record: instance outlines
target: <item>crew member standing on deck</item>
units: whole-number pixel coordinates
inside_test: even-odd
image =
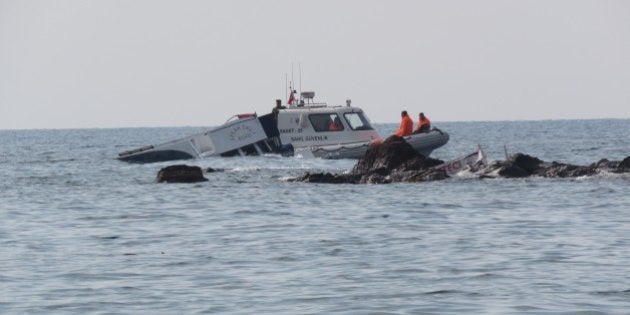
[[[402,111],[401,114],[401,118],[402,118],[399,129],[394,133],[395,136],[402,137],[407,136],[412,134],[413,130],[413,122],[406,111]]]
[[[431,123],[429,119],[421,112],[420,114],[419,112],[419,119],[418,126],[414,132],[412,133],[419,133],[426,132],[430,131],[431,125]]]
[[[280,99],[276,99],[276,106],[272,109],[272,113],[275,121],[277,125],[278,117],[279,113],[281,109],[285,109],[286,107],[281,105],[281,101]]]

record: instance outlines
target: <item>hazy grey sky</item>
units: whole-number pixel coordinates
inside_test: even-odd
[[[415,114],[424,110],[433,121],[601,118],[630,118],[630,1],[591,0],[531,1],[486,0],[386,1],[303,1],[285,0],[167,1],[145,0],[126,1],[0,0],[0,129],[166,126],[211,126],[221,124],[233,114],[247,112],[269,113],[276,98],[286,99],[285,76],[294,62],[296,82],[298,63],[302,63],[302,90],[315,90],[317,100],[340,105],[348,98],[365,110],[373,122],[396,122],[403,108]]]

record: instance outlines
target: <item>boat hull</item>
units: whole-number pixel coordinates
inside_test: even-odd
[[[370,141],[358,143],[339,145],[334,145],[318,146],[299,148],[295,149],[295,154],[300,156],[327,159],[358,159],[364,155],[368,148]]]
[[[275,133],[267,130],[266,125],[272,122],[273,117],[261,116],[263,117],[250,117],[229,122],[219,127],[203,132],[157,145],[153,145],[123,152],[119,154],[118,159],[122,161],[140,163],[147,163],[215,156],[258,155],[265,153],[278,152],[280,148],[277,138],[277,128]]]
[[[371,141],[339,145],[330,145],[296,148],[295,153],[305,157],[313,157],[327,159],[359,159],[365,154]],[[448,142],[450,137],[449,134],[438,129],[434,129],[428,132],[413,134],[403,138],[419,153],[428,156],[436,149],[442,146]]]
[[[175,160],[179,160],[192,159],[196,157],[186,152],[181,151],[177,150],[155,150],[151,151],[142,153],[119,157],[118,159],[122,161],[133,163],[151,163],[167,161]]]
[[[448,133],[442,131],[436,128],[435,128],[428,132],[413,134],[404,138],[416,151],[428,157],[434,150],[444,145],[448,142],[450,137]]]

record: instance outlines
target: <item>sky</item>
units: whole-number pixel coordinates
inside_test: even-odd
[[[217,126],[236,113],[269,113],[277,98],[287,99],[286,78],[293,78],[297,89],[316,92],[315,100],[333,105],[344,104],[347,98],[363,109],[374,123],[397,122],[403,109],[415,115],[422,110],[434,121],[539,120],[554,119],[630,118],[630,1],[592,0],[434,0],[387,1],[357,0],[215,0],[211,1],[113,0],[0,0],[0,129],[156,127],[163,126]]]

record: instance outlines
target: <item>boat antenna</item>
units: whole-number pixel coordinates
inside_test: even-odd
[[[294,64],[292,61],[291,66],[292,77],[291,82],[291,89],[293,89],[294,81]]]
[[[301,63],[298,63],[299,67],[299,84],[300,96],[302,92],[301,85],[302,87],[302,76]]]
[[[285,92],[287,88],[288,88],[288,95],[286,103],[288,107],[292,107],[293,106],[295,101],[296,101],[295,97],[294,82],[293,78],[294,74],[294,63],[291,63],[291,66],[292,78],[288,83],[288,87],[286,82],[288,78],[287,74],[285,72]]]
[[[294,83],[294,62],[292,62],[291,65],[291,79],[289,85],[289,100],[291,101],[287,101],[288,104],[286,105],[290,106],[293,104],[290,104],[294,96],[293,97]]]
[[[285,73],[285,89],[283,93],[283,94],[287,92],[286,91],[288,90],[288,75],[289,74]]]

